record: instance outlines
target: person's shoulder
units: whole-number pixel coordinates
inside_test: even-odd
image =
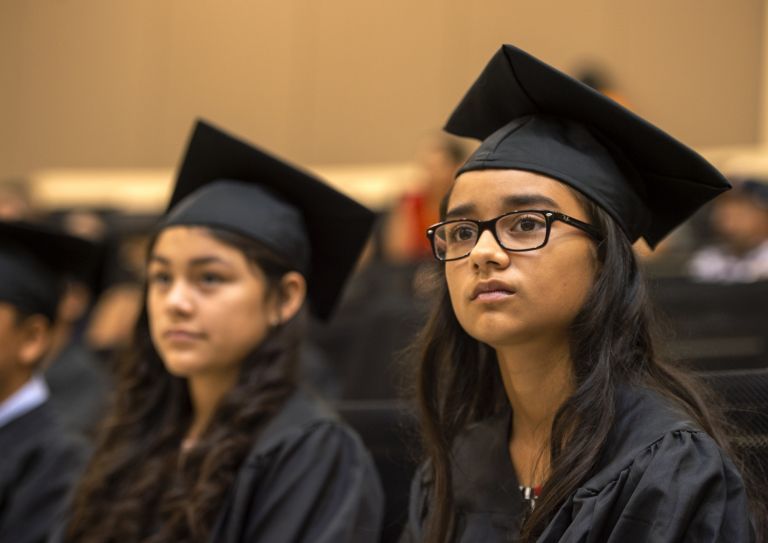
[[[38,449],[48,456],[83,455],[87,449],[87,444],[84,439],[67,431],[62,425],[49,400],[12,421],[2,428],[2,441],[7,442],[15,449]]]
[[[331,406],[323,400],[305,389],[298,389],[289,398],[258,435],[249,455],[250,461],[280,451],[287,452],[300,448],[313,448],[326,450],[347,447],[363,449],[362,442],[357,434],[345,423],[341,420]]]
[[[597,540],[636,541],[750,541],[750,526],[744,483],[737,468],[714,439],[690,421],[688,417],[669,400],[652,391],[636,389],[623,391],[617,401],[616,424],[609,443],[591,474],[581,483],[558,513],[542,539],[558,537],[567,531],[570,541],[589,536]]]
[[[601,460],[595,475],[595,481],[611,480],[614,475],[644,459],[652,458],[663,461],[664,455],[681,453],[687,447],[691,453],[706,451],[719,454],[719,447],[713,439],[697,425],[687,413],[671,399],[651,389],[634,386],[627,386],[617,389],[615,419],[602,453]]]
[[[675,401],[659,392],[645,387],[626,385],[618,388],[616,392],[614,422],[607,445],[615,453],[631,454],[635,451],[646,447],[671,431],[683,430],[696,431],[700,430],[689,415]]]

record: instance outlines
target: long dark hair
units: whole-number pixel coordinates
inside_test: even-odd
[[[707,389],[676,365],[661,358],[654,348],[656,333],[651,304],[629,240],[608,214],[578,193],[574,193],[585,208],[591,223],[598,227],[604,238],[597,246],[598,275],[585,302],[571,326],[571,350],[575,390],[557,411],[552,424],[549,447],[550,473],[534,510],[522,526],[521,539],[532,542],[546,527],[557,511],[596,466],[615,418],[616,389],[623,384],[636,384],[656,390],[674,402],[685,412],[725,450],[732,454],[722,417],[712,406]],[[425,530],[425,542],[444,543],[453,539],[455,525],[450,459],[451,448],[457,435],[470,424],[497,413],[509,406],[501,380],[495,351],[471,337],[462,329],[453,312],[444,275],[444,267],[435,269],[438,275],[435,305],[428,321],[414,345],[414,355],[418,357],[415,394],[419,415],[423,448],[432,477],[432,490]]]
[[[295,387],[298,348],[300,333],[298,320],[294,319],[271,330],[266,338],[243,362],[237,383],[222,400],[200,441],[182,456],[181,445],[193,415],[186,379],[176,377],[167,372],[150,339],[147,314],[144,309],[137,325],[133,345],[119,363],[114,402],[98,434],[95,452],[76,491],[64,540],[75,542],[130,542],[207,541],[225,497],[258,432],[283,404]],[[280,280],[291,268],[273,252],[249,238],[227,231],[208,228],[212,237],[242,251],[251,264],[260,267],[267,279],[269,293],[280,297]]]

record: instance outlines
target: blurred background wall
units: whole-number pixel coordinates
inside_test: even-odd
[[[193,118],[204,116],[299,163],[315,165],[399,163],[411,159],[421,137],[439,126],[501,42],[514,43],[571,74],[589,60],[600,64],[612,75],[616,88],[636,111],[697,148],[758,144],[768,136],[766,116],[766,12],[763,0],[579,0],[483,0],[474,2],[447,0],[286,0],[269,2],[265,0],[0,0],[0,178],[54,168],[174,168]]]

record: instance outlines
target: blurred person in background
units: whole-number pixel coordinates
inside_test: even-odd
[[[385,219],[382,235],[383,255],[386,260],[397,263],[417,262],[430,258],[430,248],[423,235],[425,229],[438,220],[440,203],[451,184],[456,170],[463,162],[468,153],[459,138],[443,134],[433,134],[426,142],[417,154],[417,163],[420,179],[418,190],[407,192],[396,204]]]
[[[617,86],[613,77],[607,68],[596,60],[586,60],[581,62],[579,67],[576,69],[574,77],[579,81],[584,84],[606,96],[617,103],[625,107],[631,107],[628,99],[619,91]]]
[[[430,247],[422,232],[439,219],[439,204],[451,183],[456,170],[468,153],[459,138],[444,134],[432,134],[421,145],[415,159],[419,178],[414,188],[403,195],[378,223],[373,236],[372,258],[351,278],[334,317],[330,322],[310,327],[311,338],[334,371],[334,377],[339,382],[337,397],[355,400],[391,399],[399,396],[399,385],[395,362],[396,355],[405,348],[417,330],[424,313],[418,298],[422,265],[429,261]]]
[[[28,180],[21,178],[11,178],[0,181],[0,220],[10,221],[27,220],[33,220],[36,214],[32,204],[32,200]]]
[[[96,423],[103,413],[110,387],[108,372],[101,359],[86,346],[78,329],[88,313],[93,293],[91,285],[83,279],[67,278],[57,312],[57,319],[52,329],[51,346],[45,361],[45,378],[51,393],[51,403],[65,427],[69,430],[87,437],[92,435]]]
[[[84,331],[84,340],[88,347],[97,353],[109,365],[119,353],[130,345],[134,328],[142,307],[143,286],[145,279],[145,266],[146,252],[152,232],[159,220],[158,216],[151,214],[129,214],[118,213],[110,215],[108,247],[103,280],[104,289],[93,307],[87,327]]]
[[[145,306],[137,325],[133,347],[119,366],[115,401],[100,434],[93,457],[75,493],[68,518],[54,540],[80,543],[109,541],[166,543],[171,541],[353,543],[378,540],[384,501],[373,462],[356,434],[296,381],[298,351],[303,332],[298,315],[305,301],[320,319],[328,318],[368,236],[374,215],[321,181],[201,121],[190,139],[169,207],[148,246]]]
[[[103,413],[111,385],[107,365],[86,343],[84,333],[89,324],[91,309],[99,297],[104,272],[108,226],[100,213],[85,209],[69,209],[49,215],[47,222],[54,224],[70,235],[87,240],[94,244],[94,258],[81,266],[81,273],[66,278],[53,329],[51,345],[45,361],[45,378],[51,393],[51,403],[66,428],[88,438],[92,437],[96,423]]]
[[[98,291],[99,269],[102,263],[103,245],[106,235],[106,223],[99,214],[88,209],[70,209],[53,213],[45,213],[34,206],[29,185],[26,179],[11,179],[0,183],[0,219],[7,221],[23,220],[40,224],[49,224],[54,231],[61,231],[75,237],[94,243],[90,261],[79,263],[77,275],[71,274],[63,278],[59,304],[56,315],[51,324],[50,335],[50,344],[41,367],[48,387],[49,403],[65,429],[84,436],[90,433],[103,408],[108,388],[108,381],[102,363],[83,342],[82,333],[87,324],[90,310]]]
[[[712,234],[715,239],[714,243],[702,248],[692,256],[689,266],[689,273],[693,279],[704,282],[741,283],[768,280],[768,182],[761,179],[748,179],[743,181],[736,181],[734,190],[713,202],[710,212],[709,223]]]
[[[79,273],[78,266],[92,259],[93,246],[85,241],[61,233],[46,226],[15,222],[0,222],[0,458],[0,542],[39,543],[45,541],[84,462],[86,454],[84,443],[69,434],[60,423],[46,382],[41,373],[43,363],[53,341],[61,306],[63,282],[68,275]]]

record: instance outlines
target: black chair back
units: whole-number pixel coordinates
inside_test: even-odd
[[[768,281],[744,284],[707,284],[679,278],[667,278],[652,281],[650,285],[651,295],[671,335],[665,347],[665,354],[671,357],[688,361],[693,369],[703,371],[768,368]]]
[[[357,431],[372,454],[380,475],[386,499],[386,505],[383,531],[380,543],[393,543],[397,542],[406,522],[411,481],[416,469],[415,451],[416,421],[406,408],[404,403],[396,400],[378,401],[347,401],[336,403],[335,407],[345,421]]]

